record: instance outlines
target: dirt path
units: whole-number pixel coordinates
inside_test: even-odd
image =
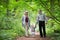
[[[38,34],[37,32],[34,38],[32,37],[18,37],[17,40],[51,40],[51,39],[47,37],[46,38],[42,38],[39,36],[39,32]]]

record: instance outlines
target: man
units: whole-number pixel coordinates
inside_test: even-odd
[[[28,15],[28,11],[25,11],[25,12],[22,18],[22,25],[25,29],[25,34],[27,38],[28,35],[28,31],[30,24],[30,20]]]
[[[43,36],[46,37],[46,35],[45,24],[46,17],[45,16],[42,12],[42,10],[39,10],[38,17],[37,15],[37,20],[36,25],[38,22],[39,26],[40,36],[43,37]]]

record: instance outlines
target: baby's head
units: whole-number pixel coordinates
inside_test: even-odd
[[[31,27],[35,27],[34,23],[33,25],[32,23]]]

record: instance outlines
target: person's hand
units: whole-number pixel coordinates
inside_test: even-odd
[[[36,29],[36,24],[35,27]]]
[[[45,24],[47,24],[46,22]]]

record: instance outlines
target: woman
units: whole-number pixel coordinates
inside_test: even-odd
[[[25,12],[22,18],[22,25],[25,29],[25,35],[28,36],[28,31],[30,24],[30,20],[28,15],[28,11],[25,11]]]

